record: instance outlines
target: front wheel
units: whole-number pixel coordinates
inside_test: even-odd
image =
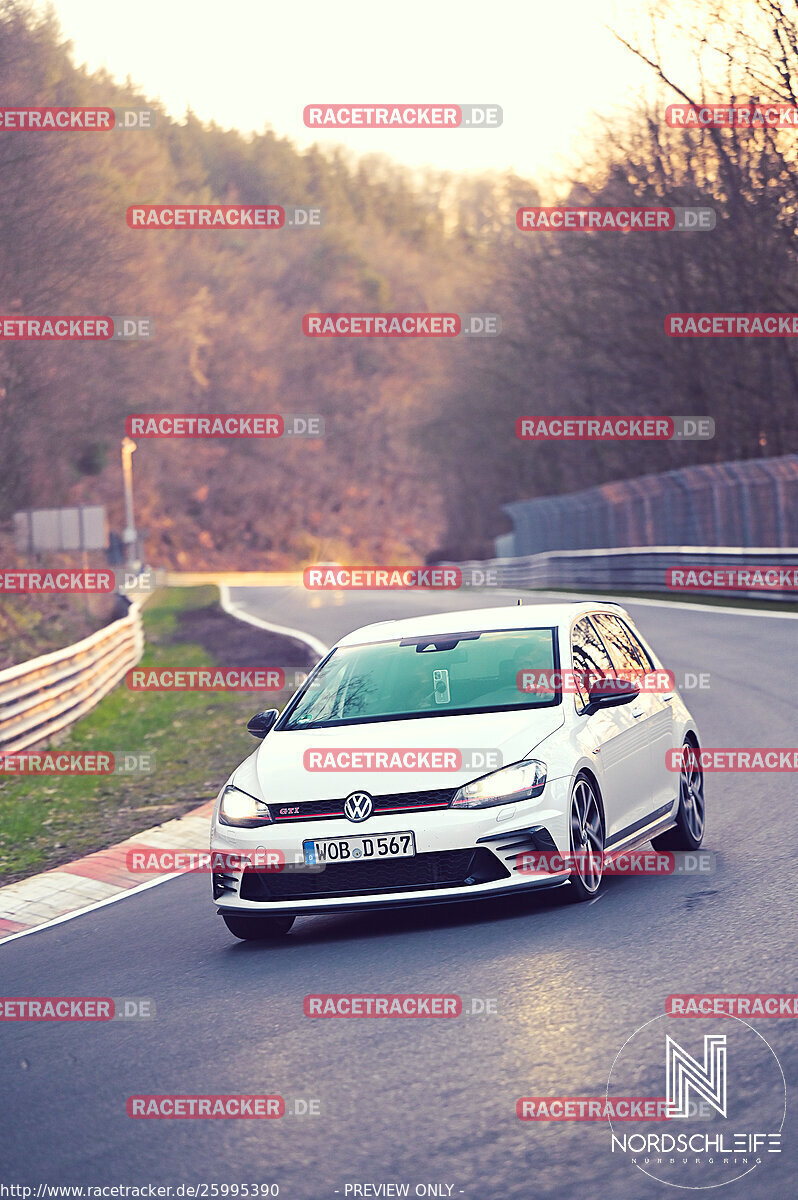
[[[675,827],[652,839],[652,845],[658,850],[670,851],[675,850],[687,851],[699,849],[703,839],[705,822],[705,806],[703,786],[703,776],[696,747],[689,742],[685,742],[682,748],[679,782],[679,806],[677,811]]]
[[[603,878],[604,828],[600,804],[596,787],[586,775],[580,774],[576,779],[572,788],[570,811],[570,847],[574,865],[567,890],[569,899],[575,902],[589,901],[598,893]]]
[[[244,940],[257,940],[262,941],[278,939],[290,930],[295,920],[293,916],[254,917],[222,914],[224,922],[231,933],[237,938]]]

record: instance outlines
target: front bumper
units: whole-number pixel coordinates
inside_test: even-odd
[[[523,853],[545,850],[565,852],[568,847],[567,808],[568,780],[551,781],[541,799],[478,810],[462,810],[375,816],[360,825],[342,819],[319,822],[278,823],[251,830],[221,825],[214,817],[211,845],[213,851],[242,853],[262,848],[282,853],[287,867],[281,871],[251,871],[231,870],[213,876],[214,896],[220,912],[240,915],[288,914],[293,915],[398,907],[490,897],[520,890],[558,886],[568,881],[569,874],[533,873],[523,868]],[[416,853],[414,857],[331,864],[321,868],[302,868],[302,843],[304,839],[323,837],[377,836],[410,830],[415,835]]]

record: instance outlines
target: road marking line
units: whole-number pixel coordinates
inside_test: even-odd
[[[254,616],[244,611],[239,603],[234,603],[231,598],[229,585],[223,583],[218,585],[223,610],[235,618],[271,632],[291,637],[302,642],[321,658],[328,653],[329,647],[312,635],[301,630],[276,624]]]
[[[143,883],[132,888],[123,890],[112,896],[92,903],[82,908],[75,910],[32,927],[9,935],[0,939],[0,945],[41,931],[63,923],[116,902],[120,900],[186,874],[186,872],[176,872]]]

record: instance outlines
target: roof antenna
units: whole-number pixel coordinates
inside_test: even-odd
[[[517,602],[517,606],[521,606],[523,605],[523,601],[522,598],[518,598]]]

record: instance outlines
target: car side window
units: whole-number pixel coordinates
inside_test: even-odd
[[[573,625],[571,636],[571,653],[575,684],[577,710],[581,710],[588,702],[590,679],[604,676],[615,677],[615,671],[609,655],[597,630],[588,617],[583,617]]]
[[[646,674],[655,669],[645,649],[626,624],[617,616],[609,614],[597,614],[594,618],[607,645],[617,670],[625,677]]]

